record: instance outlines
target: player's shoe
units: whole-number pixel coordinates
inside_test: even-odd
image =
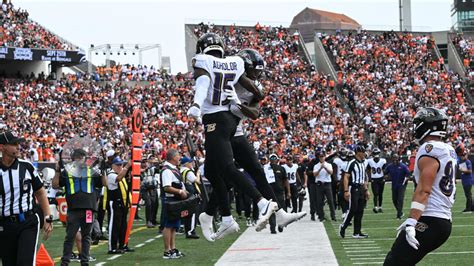
[[[303,211],[304,212],[294,213],[288,213],[282,209],[280,209],[275,213],[276,217],[276,221],[278,225],[278,226],[285,227],[292,223],[297,221],[301,219],[307,215],[307,213]]]
[[[345,238],[345,227],[344,229],[343,224],[340,224],[339,229],[339,233],[340,237]]]
[[[202,233],[206,240],[211,241],[209,242],[214,242],[214,240],[212,237],[213,233],[214,235],[213,224],[213,216],[210,216],[204,212],[199,215],[199,220],[201,227]]]
[[[257,222],[256,227],[256,231],[258,232],[264,229],[268,223],[269,220],[272,214],[276,212],[278,208],[278,204],[277,203],[272,201],[273,200],[269,200],[265,207],[261,210],[260,211],[260,216]]]
[[[237,222],[232,218],[233,219],[229,222],[225,222],[223,221],[218,229],[215,233],[211,235],[211,239],[216,240],[217,240],[221,239],[227,235],[237,232],[241,229],[240,228]]]
[[[361,239],[368,238],[368,235],[366,234],[361,233],[357,234],[353,234],[353,238],[357,239]]]

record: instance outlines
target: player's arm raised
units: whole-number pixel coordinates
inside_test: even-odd
[[[264,97],[264,95],[262,91],[260,91],[254,81],[249,78],[244,74],[242,75],[241,75],[238,82],[240,83],[240,85],[248,91],[252,93],[257,101],[261,101]]]
[[[256,120],[259,116],[258,100],[252,99],[252,100],[248,105],[244,104],[242,104],[238,105],[238,107],[242,113],[243,114],[247,117],[253,120]]]

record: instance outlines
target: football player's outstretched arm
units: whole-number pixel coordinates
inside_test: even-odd
[[[239,79],[239,81],[238,81],[242,87],[253,94],[257,101],[261,101],[264,97],[264,96],[263,92],[260,91],[255,84],[255,82],[247,77],[244,73]]]
[[[417,186],[413,196],[413,201],[426,206],[428,202],[429,195],[431,194],[433,183],[435,179],[437,173],[440,166],[437,160],[431,157],[423,156],[418,160],[418,166],[420,170],[420,176],[418,186]],[[411,208],[410,213],[410,217],[417,220],[422,216],[423,211],[417,208]]]

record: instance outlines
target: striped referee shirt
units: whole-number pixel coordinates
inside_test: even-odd
[[[352,159],[352,160],[348,162],[345,172],[349,174],[350,174],[351,177],[349,181],[349,184],[363,184],[367,181],[366,174],[366,167],[364,161],[360,161],[356,159]]]
[[[16,159],[10,167],[6,167],[0,161],[0,217],[7,217],[13,215],[27,212],[33,210],[34,198],[33,193],[42,188],[43,186],[43,181],[38,175],[34,167],[30,162],[20,159]]]

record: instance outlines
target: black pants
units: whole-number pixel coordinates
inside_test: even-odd
[[[285,192],[276,190],[275,192],[274,190],[277,200],[278,204],[286,211],[286,207],[285,202],[284,193]],[[270,224],[270,228],[271,232],[275,232],[276,224],[276,218],[274,213],[270,218],[269,222]]]
[[[252,202],[248,195],[244,194],[243,190],[237,189],[235,192],[235,197],[236,211],[239,216],[241,216],[243,211],[245,217],[248,218],[251,216],[251,202]]]
[[[0,230],[0,257],[2,260],[2,265],[6,266],[27,265],[35,265],[34,260],[36,253],[38,235],[40,228],[38,215],[32,213],[26,216],[23,222],[8,220],[9,219],[0,220],[0,226],[3,230]]]
[[[401,265],[414,265],[421,261],[425,255],[441,246],[449,237],[451,233],[452,225],[449,220],[433,217],[422,216],[419,220],[416,226],[416,238],[420,244],[418,250],[413,249],[406,240],[405,231],[401,232],[396,239],[391,249],[385,259],[384,265],[390,266]]]
[[[298,212],[301,212],[303,207],[303,203],[305,199],[305,196],[301,195],[298,192]]]
[[[255,151],[245,136],[238,136],[232,138],[231,142],[233,153],[235,160],[252,178],[255,182],[256,188],[252,186],[248,180],[242,175],[237,177],[240,179],[233,180],[240,190],[245,192],[253,200],[259,200],[262,196],[267,199],[272,199],[276,202],[276,197],[267,181],[263,168],[258,159]],[[242,176],[246,180],[241,180]]]
[[[81,230],[82,242],[82,248],[81,253],[79,256],[81,261],[81,265],[88,265],[89,255],[91,240],[91,235],[92,227],[93,223],[86,223],[86,214],[87,210],[81,210],[68,210],[67,215],[66,235],[63,247],[63,255],[61,259],[61,265],[67,265],[69,264],[76,235],[80,227]]]
[[[339,209],[341,204],[339,201],[338,194],[339,186],[339,182],[337,181],[332,181],[331,184],[333,200],[334,205],[335,209]]]
[[[343,224],[344,229],[348,227],[353,217],[354,219],[354,229],[353,234],[361,234],[361,224],[365,206],[367,202],[365,197],[366,191],[362,186],[355,185],[357,186],[352,185],[350,188],[349,211],[349,212],[345,218]]]
[[[240,119],[227,110],[226,112],[219,112],[211,114],[207,114],[203,116],[203,123],[205,127],[205,146],[206,154],[204,170],[206,177],[213,187],[213,191],[216,195],[216,201],[220,207],[222,216],[231,216],[227,186],[224,178],[229,178],[229,180],[245,180],[245,176],[235,167],[234,158],[231,142],[237,126]],[[214,215],[210,201],[206,210],[207,215]]]
[[[108,245],[109,251],[120,249],[123,249],[125,242],[125,236],[127,228],[127,219],[128,209],[123,205],[121,201],[117,200],[110,200],[109,203],[109,207],[108,211],[109,215],[109,247]]]
[[[385,183],[384,178],[379,178],[375,179],[372,179],[371,184],[372,191],[373,193],[373,197],[374,207],[382,207],[383,194],[384,190]]]
[[[98,206],[99,206],[97,214],[97,221],[99,225],[100,229],[100,233],[102,237],[103,234],[103,230],[102,232],[103,225],[103,223],[105,216],[106,211],[103,207],[103,204],[104,196],[100,196],[99,202]]]
[[[316,195],[316,183],[312,182],[308,182],[308,188],[310,207],[310,214],[313,215],[316,213],[317,206]]]
[[[463,185],[463,188],[466,199],[466,210],[473,210],[472,205],[472,195],[471,188],[472,190],[472,185]]]
[[[330,211],[331,219],[335,220],[335,210],[332,193],[332,187],[331,182],[327,182],[325,183],[321,182],[317,182],[316,184],[317,206],[317,213],[319,220],[321,220],[325,219],[324,208],[324,198],[326,198],[329,206]]]
[[[348,211],[349,207],[349,202],[345,200],[344,195],[344,186],[341,184],[340,183],[338,190],[338,198],[342,213],[346,213]]]
[[[295,182],[294,184],[290,184],[291,199],[286,198],[286,201],[285,201],[287,208],[291,205],[292,209],[291,213],[296,213],[298,210],[298,192],[297,187]]]
[[[392,187],[392,201],[397,211],[397,218],[402,216],[403,212],[403,210],[404,198],[406,189],[406,185],[401,185],[403,186],[396,187]]]
[[[146,223],[150,222],[153,224],[157,224],[157,222],[156,218],[159,205],[159,201],[158,194],[156,188],[150,188],[152,189],[147,189],[143,190],[143,198],[145,202],[145,211]]]

